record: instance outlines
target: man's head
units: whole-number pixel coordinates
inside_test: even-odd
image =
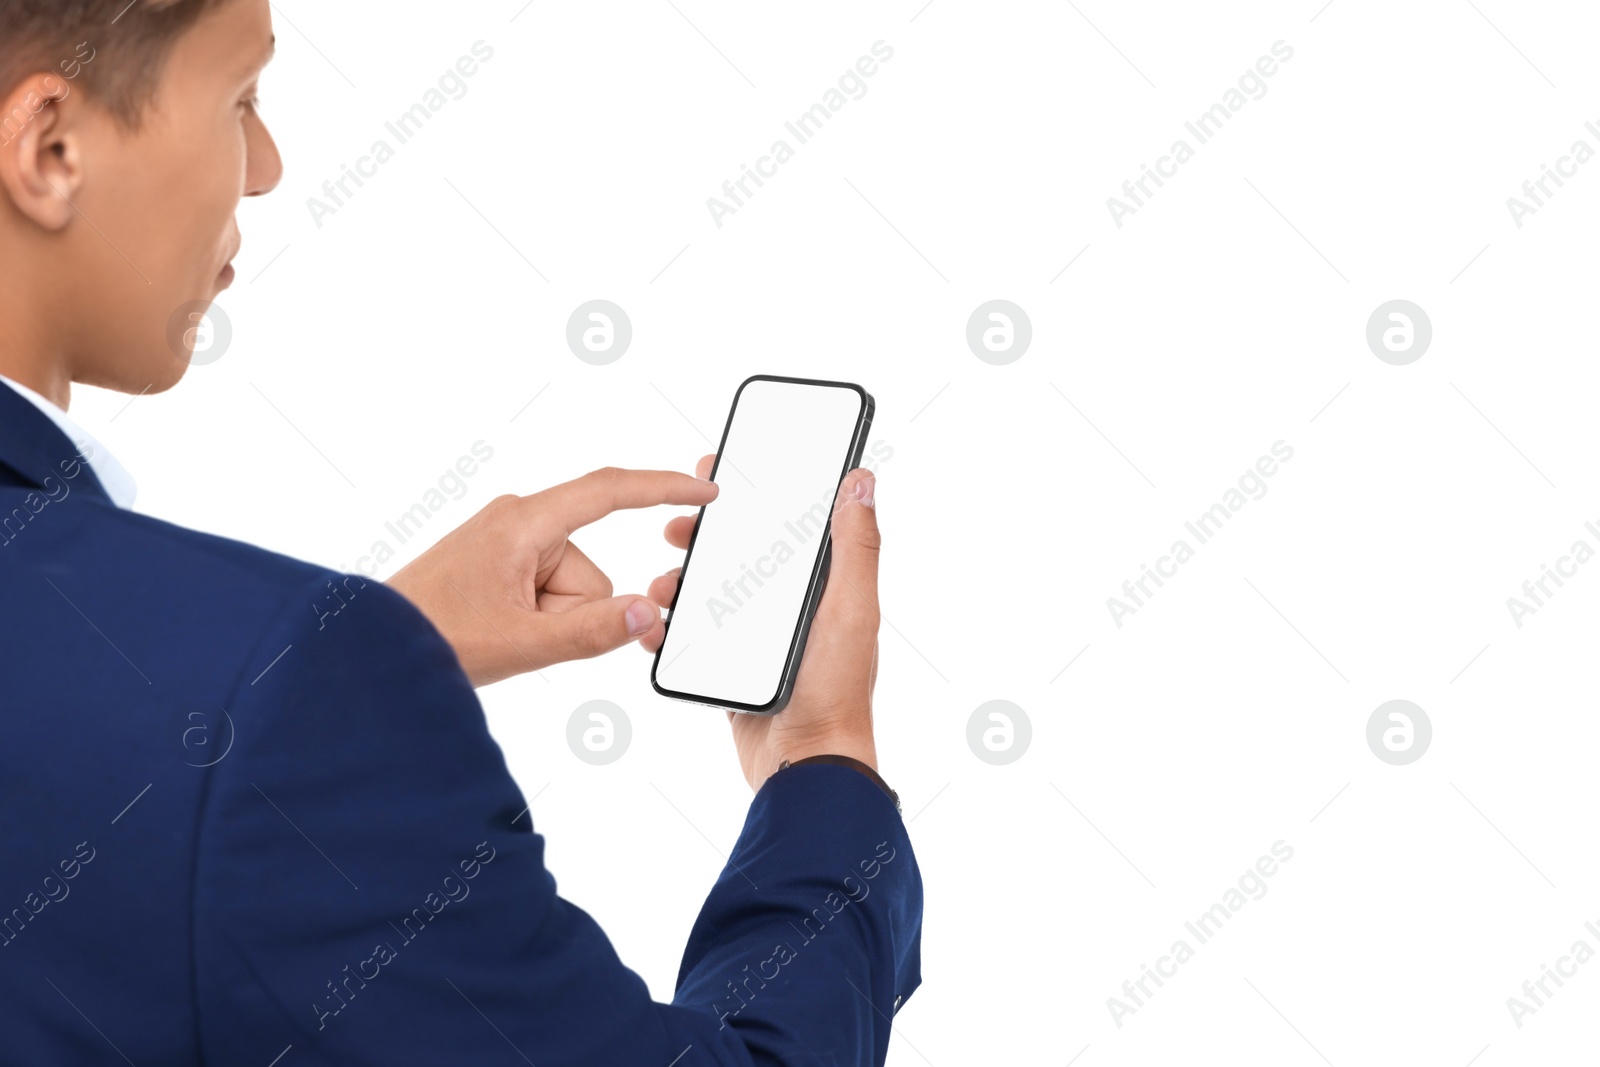
[[[169,343],[169,322],[180,307],[208,304],[229,283],[241,236],[233,216],[240,197],[268,193],[282,176],[278,153],[255,108],[256,82],[274,47],[269,3],[262,0],[0,0],[0,374],[14,377],[62,404],[73,380],[134,393],[163,391],[179,381],[188,363]]]

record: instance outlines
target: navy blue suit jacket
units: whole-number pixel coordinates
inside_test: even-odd
[[[182,1065],[617,1065],[882,1064],[895,1011],[920,982],[921,881],[910,843],[892,801],[864,774],[838,765],[807,765],[779,771],[755,795],[739,841],[689,933],[673,1004],[656,1003],[589,915],[559,896],[530,815],[452,649],[416,608],[388,587],[114,508],[77,448],[33,405],[0,383],[0,1024],[0,1063]],[[672,870],[638,870],[641,893]]]

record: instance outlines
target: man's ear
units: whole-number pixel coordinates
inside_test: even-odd
[[[72,206],[85,180],[81,123],[85,116],[81,99],[71,99],[71,89],[63,79],[50,73],[37,73],[20,82],[0,102],[0,186],[20,214],[47,230],[65,229],[75,212]]]

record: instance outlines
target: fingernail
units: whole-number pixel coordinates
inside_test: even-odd
[[[636,637],[648,632],[659,619],[659,611],[647,601],[642,599],[636,601],[627,608],[626,615],[628,632],[630,636]]]
[[[869,473],[857,483],[856,490],[859,501],[867,507],[875,507],[875,477]]]

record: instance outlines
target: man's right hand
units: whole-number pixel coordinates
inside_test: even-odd
[[[877,770],[871,704],[877,666],[877,638],[879,627],[878,564],[881,541],[875,509],[875,479],[870,471],[858,467],[844,477],[832,512],[832,555],[827,585],[810,630],[792,698],[783,711],[771,716],[729,713],[736,747],[747,782],[757,791],[781,763],[821,754],[849,756]],[[677,548],[687,550],[695,516],[681,516],[666,524],[666,540]],[[672,604],[678,581],[677,569],[655,580],[648,593],[659,604]],[[709,479],[715,456],[707,455],[698,462],[696,475]]]

